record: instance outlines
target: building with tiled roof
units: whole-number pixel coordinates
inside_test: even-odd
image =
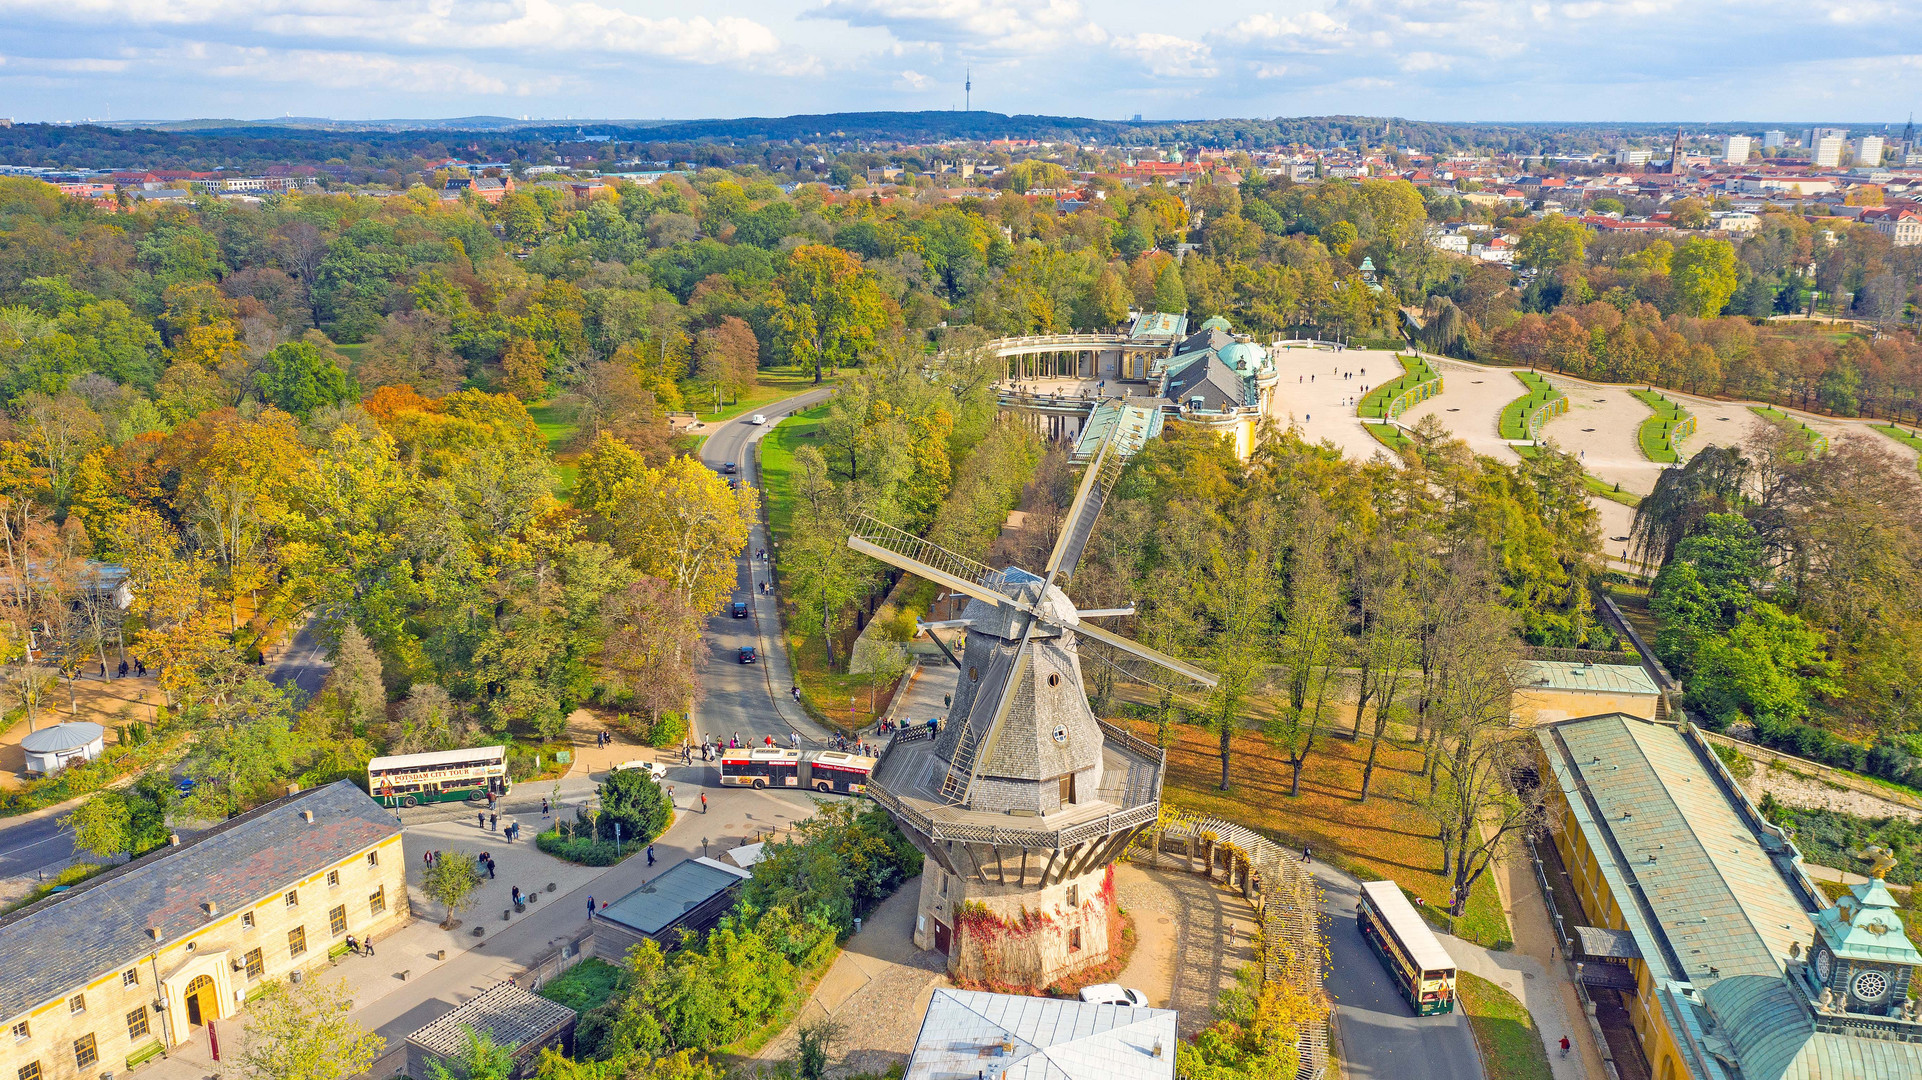
[[[1663,695],[1647,669],[1638,664],[1598,664],[1563,661],[1525,661],[1513,703],[1512,714],[1533,725],[1617,712],[1648,719],[1657,719]]]
[[[905,1080],[960,1080],[990,1075],[998,1080],[1173,1080],[1178,1039],[1176,1011],[942,988],[935,990],[906,1067]]]
[[[1574,887],[1578,926],[1564,928],[1590,995],[1620,994],[1649,1074],[1659,1080],[1792,1080],[1922,1077],[1922,1027],[1907,988],[1922,959],[1905,936],[1892,899],[1878,878],[1831,905],[1803,871],[1800,853],[1783,830],[1766,821],[1738,787],[1697,729],[1612,713],[1547,725],[1535,733],[1543,755],[1555,850]]]
[[[211,1020],[232,1016],[270,980],[320,964],[344,951],[349,933],[365,940],[383,935],[409,918],[401,829],[393,816],[351,783],[344,781],[284,797],[0,918],[0,1015],[11,1034],[0,1049],[0,1076],[22,1080],[78,1080],[127,1069],[191,1038]]]

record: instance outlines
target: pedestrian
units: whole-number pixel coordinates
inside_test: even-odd
[[[497,806],[497,795],[493,792],[489,790],[487,797],[488,807],[490,811],[495,810]]]
[[[790,744],[792,749],[798,749],[798,731],[790,730]]]
[[[423,862],[426,867],[431,867],[432,863],[431,852],[423,852]]]
[[[490,856],[487,860],[487,868],[489,880],[494,880],[496,876],[496,871],[497,867],[495,862]]]
[[[674,796],[674,789],[669,785],[666,790],[668,799],[671,805],[673,804]]]
[[[550,805],[548,797],[542,797],[542,814],[544,818],[550,815]]]
[[[477,827],[486,830],[486,812],[477,812]]]
[[[590,896],[587,901],[588,915],[590,921],[597,909],[594,898]]]
[[[647,847],[646,853],[647,861],[647,865],[651,867],[655,864],[655,857],[654,846],[650,843]]]
[[[129,664],[123,659],[118,666],[117,673],[119,677],[125,678],[129,671]]]
[[[522,896],[521,891],[518,886],[511,887],[510,896],[513,903],[517,908],[522,905]]]
[[[375,955],[371,936],[362,942],[363,956],[372,957]]]
[[[1312,857],[1310,846],[1305,845],[1303,849],[1303,862],[1310,862]]]
[[[348,934],[345,939],[345,943],[350,952],[358,955],[360,951],[360,946],[354,934]]]
[[[705,814],[708,812],[707,801],[704,791],[700,797],[700,804],[702,809],[702,813]]]
[[[492,813],[489,815],[490,827],[490,831],[498,832],[498,813]]]

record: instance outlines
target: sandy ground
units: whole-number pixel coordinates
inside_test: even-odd
[[[1569,411],[1549,421],[1544,430],[1544,437],[1580,457],[1587,472],[1607,483],[1619,483],[1624,490],[1643,496],[1651,492],[1664,466],[1644,458],[1638,442],[1639,427],[1652,411],[1625,388],[1599,386],[1549,375],[1549,382],[1569,397]],[[1691,448],[1685,443],[1681,449],[1686,456]]]
[[[1509,443],[1499,436],[1499,415],[1504,407],[1524,392],[1522,385],[1506,370],[1493,370],[1455,361],[1433,361],[1443,377],[1443,393],[1406,411],[1400,419],[1403,426],[1412,427],[1429,415],[1437,416],[1455,436],[1465,441],[1474,452],[1511,462],[1518,460],[1508,450]]]
[[[117,741],[115,726],[135,721],[151,722],[156,708],[164,701],[153,677],[102,680],[92,677],[79,679],[74,683],[70,697],[68,684],[63,679],[51,689],[35,721],[35,729],[75,720],[96,722],[106,728],[105,741],[110,745]],[[19,787],[26,762],[19,743],[30,733],[28,722],[24,718],[0,735],[0,788]]]
[[[1282,427],[1297,426],[1308,443],[1331,443],[1344,454],[1366,460],[1384,449],[1364,428],[1355,410],[1369,388],[1402,375],[1402,368],[1392,352],[1365,350],[1342,351],[1302,347],[1277,350],[1275,357],[1279,380],[1270,410],[1271,417]]]

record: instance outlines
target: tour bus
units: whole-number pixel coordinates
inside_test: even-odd
[[[411,807],[417,804],[483,798],[489,793],[505,797],[511,785],[507,775],[505,747],[496,746],[375,758],[368,763],[368,792],[382,805],[390,807]]]
[[[1363,882],[1357,916],[1359,929],[1418,1016],[1454,1011],[1456,966],[1394,881]]]
[[[858,794],[864,791],[867,779],[875,764],[874,757],[835,751],[800,751],[787,748],[765,747],[722,750],[721,783],[728,786],[771,787],[804,787],[825,793]]]

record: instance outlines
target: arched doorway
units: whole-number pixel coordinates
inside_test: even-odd
[[[219,1018],[217,993],[213,979],[204,974],[192,979],[183,993],[189,1025],[198,1026]]]

